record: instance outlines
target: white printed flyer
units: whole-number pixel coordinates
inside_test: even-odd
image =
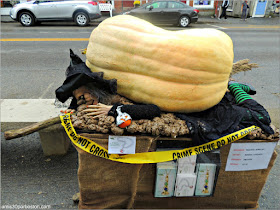
[[[108,143],[108,153],[111,154],[135,154],[136,144],[136,137],[134,136],[114,136],[110,135],[109,138]]]
[[[232,143],[231,146],[228,157],[226,166],[225,171],[245,171],[254,170],[265,169],[267,168],[271,158],[277,142],[263,142],[259,143]]]

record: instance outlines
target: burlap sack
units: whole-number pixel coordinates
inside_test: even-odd
[[[137,190],[137,184],[139,177],[139,172],[143,164],[128,164],[111,161],[91,155],[76,147],[78,154],[79,162],[78,177],[80,193],[79,209],[86,209],[125,208],[132,208]],[[137,140],[136,153],[144,152],[148,152],[153,142],[154,138],[150,137],[139,137]],[[107,149],[108,149],[108,135],[82,134],[81,135],[91,139],[98,144]]]
[[[272,157],[268,168],[264,170],[260,170],[236,172],[224,172],[230,145],[221,147],[221,166],[214,196],[212,197],[184,197],[154,198],[155,174],[155,168],[156,164],[147,164],[141,165],[120,163],[96,157],[77,148],[79,155],[79,167],[78,174],[80,193],[79,209],[85,209],[123,208],[150,209],[216,209],[232,208],[230,209],[241,208],[256,208],[258,205],[258,200],[263,187],[276,158],[277,154],[275,151]],[[155,139],[151,137],[137,136],[137,152],[155,151]],[[107,149],[108,139],[108,135],[94,135],[80,134],[91,139]],[[245,142],[263,142],[254,140],[239,140],[238,143]]]
[[[139,209],[149,208],[150,209],[225,209],[229,208],[233,209],[244,208],[258,208],[258,200],[269,173],[274,163],[277,156],[276,150],[273,154],[271,160],[267,169],[261,170],[234,172],[225,171],[225,168],[230,147],[230,145],[226,145],[221,148],[221,168],[219,174],[217,183],[213,197],[182,197],[160,198],[154,198],[153,193],[154,193],[155,171],[155,164],[144,164],[140,172],[140,177],[137,188],[137,195],[136,195],[133,207]],[[238,143],[259,142],[265,142],[262,140],[239,140]]]

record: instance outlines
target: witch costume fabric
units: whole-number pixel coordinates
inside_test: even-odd
[[[104,79],[103,76],[103,72],[92,72],[85,64],[81,59],[80,57],[73,53],[73,52],[70,48],[70,55],[71,61],[66,71],[66,79],[63,84],[62,86],[61,86],[55,91],[57,99],[63,103],[69,98],[73,96],[72,93],[74,90],[88,83],[94,83],[96,87],[99,87],[111,94],[113,94],[113,95],[117,93],[117,82],[115,79],[109,80]],[[75,98],[73,98],[71,104],[69,108],[74,108],[74,110],[77,106],[77,102]]]
[[[186,114],[176,114],[176,116],[183,120],[185,120],[190,131],[191,136],[193,140],[194,145],[200,145],[219,138],[226,135],[247,127],[254,125],[260,127],[265,133],[270,134],[274,133],[273,129],[269,126],[271,122],[269,115],[265,108],[254,100],[247,100],[239,104],[236,104],[234,96],[230,93],[227,92],[223,98],[218,104],[211,108],[202,112]]]
[[[115,79],[109,80],[104,79],[103,76],[103,72],[92,72],[78,56],[74,54],[72,50],[70,48],[70,55],[71,61],[69,66],[66,71],[66,79],[63,84],[62,86],[61,86],[55,91],[57,99],[63,103],[70,97],[73,96],[72,92],[76,89],[87,83],[94,83],[97,87],[101,87],[108,92],[112,94],[116,94],[117,92],[117,82]]]

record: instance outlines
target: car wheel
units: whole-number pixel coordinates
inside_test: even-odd
[[[187,27],[190,23],[190,18],[186,16],[182,16],[179,20],[179,25],[182,27]]]
[[[88,15],[84,12],[77,12],[79,13],[75,14],[74,21],[75,19],[75,23],[79,26],[84,26],[88,25],[89,21],[89,19]]]
[[[35,19],[33,15],[31,13],[27,12],[22,12],[19,17],[19,20],[22,25],[27,27],[29,26],[33,26],[35,21]]]

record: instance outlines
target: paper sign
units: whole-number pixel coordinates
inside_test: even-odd
[[[194,174],[177,174],[175,189],[175,196],[179,197],[188,196],[193,196],[194,194],[196,182],[196,174],[192,173]]]
[[[178,159],[178,172],[176,173],[181,174],[187,174],[194,173],[196,165],[196,163],[197,155],[193,155],[191,156],[190,156]]]
[[[108,153],[111,154],[135,154],[136,142],[136,137],[134,136],[111,136],[110,134],[108,144]]]
[[[172,197],[174,193],[175,182],[176,178],[176,168],[177,168],[172,162],[174,161],[162,164],[157,164],[156,183],[154,196],[157,197]]]
[[[261,143],[232,143],[231,146],[228,157],[225,171],[245,171],[252,170],[265,169],[267,168],[277,142],[265,142]]]
[[[206,163],[200,163],[202,164],[198,164],[199,169],[198,170],[196,186],[195,191],[195,195],[198,196],[207,196],[211,195],[213,190],[215,177],[216,169],[216,164]]]

